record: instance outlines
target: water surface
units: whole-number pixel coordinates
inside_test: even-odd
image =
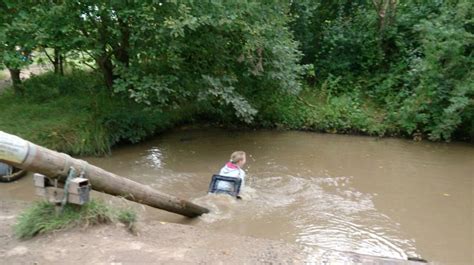
[[[316,253],[318,249],[330,249],[403,259],[409,256],[421,256],[428,260],[445,264],[473,264],[473,197],[474,147],[468,144],[416,142],[398,139],[380,139],[368,137],[335,135],[299,132],[255,131],[230,131],[215,129],[174,130],[142,144],[117,148],[110,157],[86,159],[91,163],[173,195],[189,199],[210,208],[212,213],[193,220],[149,208],[144,211],[144,219],[148,218],[207,227],[219,231],[285,241],[299,244],[310,253]],[[217,172],[235,150],[247,151],[247,186],[243,193],[244,200],[236,201],[226,196],[205,195],[212,174]],[[23,180],[18,183],[0,186],[1,195],[30,200],[32,187]]]

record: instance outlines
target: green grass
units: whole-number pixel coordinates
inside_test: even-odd
[[[110,223],[116,220],[122,221],[121,216],[131,216],[135,217],[124,220],[129,227],[133,227],[136,220],[136,213],[123,210],[119,212],[98,201],[93,200],[82,206],[67,204],[64,208],[62,212],[57,212],[54,205],[45,201],[36,203],[20,215],[14,228],[16,236],[21,239],[31,238],[38,235],[71,228],[77,226],[88,226],[100,224]]]
[[[109,91],[102,87],[100,79],[89,72],[77,71],[68,74],[64,77],[49,73],[33,77],[24,82],[25,93],[21,96],[16,95],[11,91],[6,91],[0,95],[0,106],[5,106],[0,117],[0,130],[16,135],[45,147],[72,155],[102,155],[110,153],[111,147],[119,143],[126,142],[135,143],[168,129],[185,120],[189,120],[191,112],[187,109],[167,111],[159,109],[147,108],[119,95],[111,96]]]
[[[124,224],[130,232],[135,234],[136,232],[137,213],[132,210],[128,209],[122,209],[121,211],[120,209],[117,215],[117,220]]]
[[[264,96],[262,100],[257,98],[256,103],[262,105],[261,110],[257,117],[257,122],[265,127],[274,127],[282,129],[305,130],[332,133],[339,133],[362,134],[381,136],[391,133],[392,129],[385,121],[386,114],[384,110],[370,103],[370,100],[362,98],[357,95],[345,94],[335,96],[313,89],[307,89],[301,92],[299,96],[281,95],[276,94],[272,97]]]
[[[0,95],[0,105],[5,106],[0,117],[0,130],[17,135],[40,145],[56,150],[78,155],[95,154],[106,154],[110,149],[106,133],[102,127],[97,125],[91,113],[91,102],[98,96],[84,91],[60,91],[61,87],[51,82],[43,77],[39,76],[27,80],[24,85],[26,92],[26,96],[16,96],[10,90]],[[67,87],[66,83],[62,86]],[[81,82],[80,78],[77,82]]]
[[[89,117],[85,111],[80,106],[84,99],[68,97],[60,97],[55,101],[40,103],[30,102],[17,97],[8,92],[0,98],[0,104],[9,107],[2,111],[2,117],[0,121],[0,127],[10,133],[16,134],[20,136],[35,142],[40,142],[53,148],[65,150],[77,145],[74,138],[78,138],[77,134],[83,134],[78,125],[87,122]]]
[[[9,74],[4,70],[1,70],[0,68],[0,81],[5,80],[9,78]]]

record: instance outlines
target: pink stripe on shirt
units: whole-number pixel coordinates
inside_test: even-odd
[[[238,169],[238,166],[237,166],[231,162],[227,162],[226,165],[228,167],[232,169]]]

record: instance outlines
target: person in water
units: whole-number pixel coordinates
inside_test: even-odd
[[[236,151],[231,154],[230,161],[225,164],[220,171],[218,175],[222,176],[240,178],[241,180],[241,187],[244,187],[245,181],[245,173],[242,169],[246,162],[246,153],[243,151]]]

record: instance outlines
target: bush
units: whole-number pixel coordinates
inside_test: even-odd
[[[63,76],[50,72],[39,75],[35,75],[23,82],[24,90],[24,97],[31,102],[42,103],[56,100],[58,96],[75,95],[87,93],[93,94],[100,91],[101,87],[98,85],[100,82],[100,78],[96,75],[89,72],[81,71],[73,71]]]
[[[116,108],[112,111],[103,113],[100,118],[100,122],[108,132],[110,145],[114,145],[121,142],[137,143],[148,137],[153,135],[164,129],[172,127],[173,121],[169,114],[159,111],[146,110],[141,107],[130,104],[127,106],[123,106]]]
[[[300,4],[292,4],[297,15],[293,26],[308,22],[312,26],[294,28],[297,37],[301,39],[306,54],[315,54],[314,65],[316,74],[315,79],[314,94],[324,93],[328,99],[311,117],[309,123],[324,130],[363,131],[379,134],[387,133],[410,136],[414,133],[423,134],[431,140],[449,140],[453,137],[472,138],[473,132],[474,78],[474,61],[473,53],[474,25],[472,21],[473,7],[472,1],[435,1],[429,2],[409,1],[397,3],[396,18],[381,31],[377,25],[378,18],[371,2],[354,4],[348,2],[326,3],[315,3],[303,0]],[[378,113],[383,113],[383,123],[374,122],[371,113],[351,106],[355,94],[358,102],[364,102]]]
[[[381,48],[381,38],[376,26],[377,16],[371,7],[359,6],[355,5],[350,15],[341,11],[335,20],[326,20],[319,49],[314,63],[316,72],[322,81],[330,75],[345,77],[344,79],[352,78],[361,75],[366,75],[372,73],[381,67],[384,59],[383,51]]]
[[[277,95],[260,99],[259,104],[262,104],[261,111],[257,117],[257,122],[264,127],[275,127],[283,129],[298,129],[311,130],[334,133],[360,133],[372,135],[383,135],[391,130],[386,124],[384,120],[386,114],[369,105],[370,99],[362,99],[358,94],[346,94],[338,96],[331,95],[330,90],[319,90],[316,94],[315,89],[307,88],[300,96],[286,97],[281,97]]]
[[[440,9],[440,13],[429,20],[422,20],[415,27],[419,35],[422,50],[422,54],[412,57],[411,64],[405,86],[410,87],[411,93],[405,95],[403,99],[398,117],[399,124],[406,132],[410,134],[417,130],[427,134],[431,140],[450,140],[452,135],[461,125],[471,121],[473,115],[474,91],[473,83],[474,77],[474,63],[472,42],[474,38],[473,32],[468,32],[466,21],[472,18],[473,8],[471,3],[461,1],[455,8],[446,4]]]

